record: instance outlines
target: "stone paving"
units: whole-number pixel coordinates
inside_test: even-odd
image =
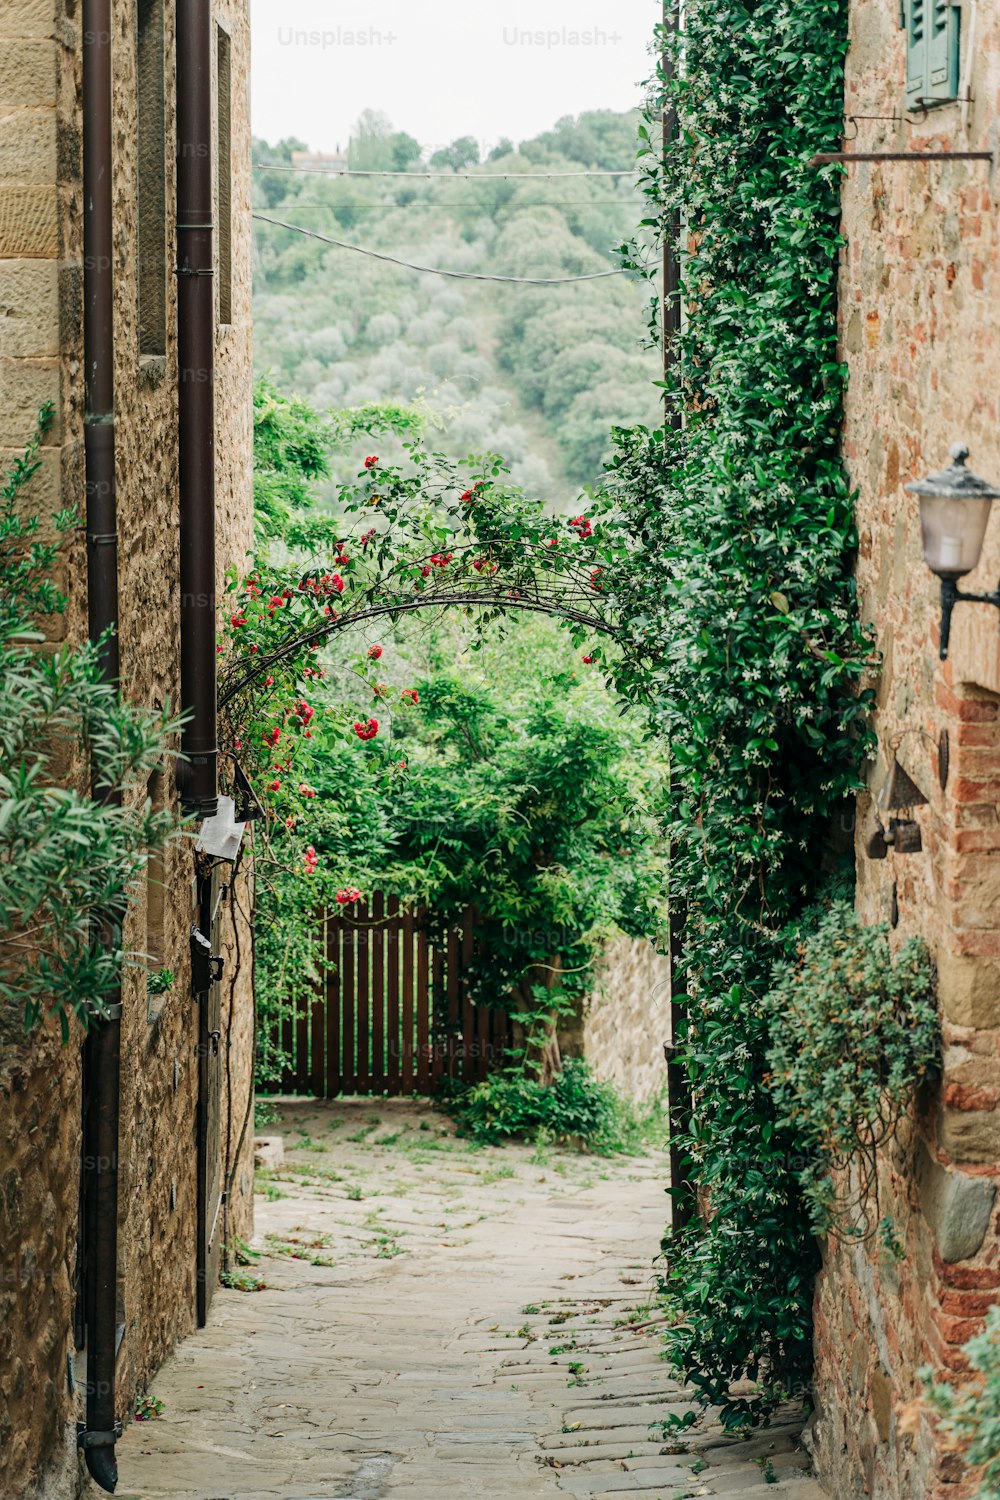
[[[181,1344],[151,1388],[165,1406],[161,1418],[129,1426],[119,1447],[120,1500],[444,1500],[536,1500],[640,1493],[644,1500],[822,1498],[797,1439],[802,1414],[791,1414],[749,1440],[729,1439],[709,1423],[680,1440],[663,1432],[668,1415],[691,1405],[663,1361],[651,1271],[664,1213],[665,1160],[657,1154],[610,1161],[531,1145],[476,1149],[455,1138],[446,1117],[409,1101],[353,1100],[281,1106],[285,1164],[261,1175],[254,1257],[240,1275],[263,1290],[220,1289],[207,1326]]]

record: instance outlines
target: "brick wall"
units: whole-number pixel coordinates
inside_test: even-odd
[[[904,483],[946,463],[950,444],[963,439],[978,473],[1000,478],[1000,245],[997,188],[987,164],[857,164],[845,176],[841,320],[842,350],[851,372],[843,447],[858,497],[860,603],[882,658],[875,723],[880,746],[869,787],[877,795],[894,751],[930,801],[915,814],[922,827],[923,852],[873,862],[866,852],[876,819],[870,794],[858,799],[859,909],[871,922],[898,919],[897,936],[924,935],[938,962],[946,1057],[942,1084],[918,1100],[909,1122],[880,1160],[879,1204],[870,1206],[871,1219],[889,1216],[904,1251],[899,1260],[878,1244],[827,1247],[817,1293],[817,1418],[814,1436],[821,1472],[835,1495],[938,1500],[964,1495],[960,1465],[936,1435],[921,1399],[920,1366],[960,1371],[962,1346],[1000,1293],[997,1185],[1000,1173],[1000,651],[997,612],[976,605],[958,609],[949,664],[938,662],[938,585],[922,563],[917,502],[903,492]],[[979,3],[975,45],[969,50],[972,5],[965,3],[963,58],[972,57],[972,104],[947,106],[914,123],[859,121],[857,150],[984,149],[993,144],[1000,97],[1000,6]],[[854,0],[846,98],[848,115],[903,115],[905,50],[897,0]],[[966,586],[993,587],[1000,571],[1000,519],[993,518],[982,565]]]
[[[3,0],[0,4],[0,470],[29,436],[40,402],[54,400],[58,415],[25,505],[44,514],[84,499],[82,430],[81,11],[79,0]],[[24,1043],[15,1018],[0,1017],[0,1491],[6,1500],[75,1494],[79,1474],[75,1449],[76,1394],[71,1387],[73,1280],[76,1256],[81,1120],[79,1037],[65,1048],[47,1031]],[[185,841],[170,852],[167,865],[162,963],[176,972],[175,986],[151,1011],[142,970],[129,970],[123,988],[120,1285],[126,1327],[117,1372],[120,1415],[126,1417],[165,1354],[195,1323],[197,1009],[189,994],[188,934],[192,921],[192,847]],[[114,11],[117,475],[121,548],[121,644],[123,689],[136,702],[179,702],[174,175],[172,144],[167,148],[166,355],[140,357],[138,344],[135,0],[116,0]],[[228,566],[243,562],[251,540],[252,432],[250,286],[249,24],[246,0],[218,0],[214,13],[233,38],[233,308],[231,324],[219,329],[217,378],[219,585]],[[252,1219],[252,1122],[237,1160],[236,1147],[252,1096],[251,1065],[253,1013],[248,961],[250,892],[242,874],[223,917],[223,951],[243,950],[240,976],[230,962],[222,998],[222,1170],[232,1175],[227,1220],[231,1234],[247,1235]],[[86,558],[78,544],[63,560],[71,607],[59,626],[72,641],[86,631]],[[167,0],[165,18],[167,140],[174,136],[173,4]],[[146,946],[148,888],[137,893],[126,926],[126,942],[140,951]],[[165,800],[178,804],[172,767],[167,766]]]

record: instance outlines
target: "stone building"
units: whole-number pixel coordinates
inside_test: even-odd
[[[939,660],[941,609],[938,581],[923,562],[918,502],[903,486],[947,465],[952,444],[965,443],[973,470],[1000,485],[1000,175],[990,161],[880,161],[849,164],[843,181],[842,350],[850,371],[844,446],[858,505],[860,600],[881,657],[875,721],[879,754],[857,812],[858,905],[866,920],[895,923],[897,937],[925,936],[938,966],[945,1049],[943,1080],[917,1103],[911,1123],[881,1159],[879,1215],[888,1215],[901,1242],[901,1259],[873,1243],[827,1250],[817,1293],[817,1397],[814,1439],[821,1472],[836,1495],[918,1500],[966,1494],[958,1461],[928,1420],[918,1371],[961,1372],[962,1347],[1000,1296],[1000,767],[1000,617],[988,604],[957,606],[948,660]],[[993,1],[930,6],[911,0],[853,0],[846,86],[848,152],[995,151],[1000,110],[1000,7]],[[877,802],[894,756],[928,801],[901,815],[920,824],[923,850],[877,858]],[[992,590],[1000,573],[1000,516],[989,525],[981,565],[961,583],[965,589]]]
[[[4,0],[0,7],[0,471],[27,441],[41,402],[53,401],[58,412],[25,503],[43,516],[75,504],[92,534],[88,407],[93,408],[91,347],[102,341],[113,392],[118,554],[118,633],[123,691],[134,701],[189,706],[182,671],[181,593],[203,612],[185,670],[214,680],[214,600],[189,594],[192,573],[212,553],[211,471],[214,466],[217,587],[227,566],[242,563],[252,537],[251,259],[247,0]],[[252,1215],[252,1045],[247,878],[228,863],[209,876],[187,839],[153,862],[127,922],[126,944],[176,976],[166,994],[150,994],[143,969],[126,970],[121,993],[117,1278],[111,1265],[113,1407],[126,1420],[167,1350],[205,1315],[217,1273],[221,1238],[248,1234]],[[84,1149],[86,1045],[78,1035],[65,1047],[47,1030],[25,1041],[16,1018],[3,1018],[0,1033],[0,1490],[5,1500],[78,1494],[83,1482],[76,1423],[92,1429],[88,1294],[98,1275],[98,1249],[82,1231],[81,1207],[98,1164]],[[202,533],[193,539],[181,507],[184,424],[203,389],[214,390],[214,460],[199,477]],[[199,214],[215,219],[214,275],[177,275],[196,268],[193,217],[182,243],[177,231],[179,169],[198,163],[212,171]],[[81,532],[65,560],[69,609],[58,625],[69,640],[85,638],[98,542]],[[193,994],[191,927],[204,928],[226,961],[222,980]],[[204,130],[179,139],[177,111],[183,66],[193,81]],[[202,355],[178,347],[184,296],[202,298]],[[178,805],[177,766],[172,762],[134,795]],[[108,254],[93,254],[94,204],[110,181]],[[201,756],[201,792],[186,801],[202,816],[211,810],[212,757]],[[89,323],[102,287],[113,313],[106,330]],[[102,60],[110,65],[110,102],[99,97]],[[88,129],[93,179],[83,190]]]

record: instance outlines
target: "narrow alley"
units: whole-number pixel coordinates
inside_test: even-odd
[[[446,1116],[411,1101],[369,1100],[287,1103],[271,1132],[284,1140],[284,1162],[258,1174],[257,1237],[234,1277],[255,1291],[220,1288],[207,1327],[183,1341],[151,1387],[163,1413],[128,1427],[120,1449],[123,1500],[375,1500],[383,1495],[415,1500],[504,1500],[642,1493],[654,1500],[770,1495],[815,1500],[823,1492],[803,1474],[809,1458],[799,1447],[800,1412],[743,1441],[702,1426],[681,1438],[664,1430],[664,1420],[691,1405],[661,1358],[660,1325],[649,1269],[662,1227],[664,1163],[660,1156],[600,1158],[549,1147],[474,1148],[456,1137]]]

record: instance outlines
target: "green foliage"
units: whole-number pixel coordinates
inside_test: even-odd
[[[38,517],[23,515],[24,488],[38,467],[38,445],[51,420],[51,408],[43,408],[36,436],[0,488],[0,1034],[12,1041],[22,1017],[26,1030],[46,1015],[59,1018],[64,1041],[74,1017],[85,1026],[104,1012],[108,996],[118,986],[122,961],[142,962],[140,956],[122,953],[120,930],[132,886],[144,870],[149,850],[168,837],[174,826],[170,816],[145,805],[137,788],[163,760],[175,725],[166,713],[128,705],[102,677],[100,644],[48,649],[38,627],[39,619],[66,606],[51,580],[60,538],[74,522],[70,513],[57,518],[56,541],[46,542]],[[102,801],[78,789],[92,765],[101,767]]]
[[[863,926],[848,901],[833,902],[816,929],[799,944],[794,962],[776,969],[774,986],[766,1001],[772,1036],[769,1061],[779,1124],[793,1132],[807,1158],[800,1175],[818,1233],[833,1231],[851,1239],[879,1232],[865,1217],[871,1189],[877,1182],[873,1153],[890,1138],[919,1085],[940,1062],[940,1030],[933,968],[923,941],[911,940],[893,957],[885,927]],[[868,1175],[840,1180],[859,1159],[868,1159]]]
[[[624,431],[604,487],[610,521],[617,517],[632,550],[607,583],[627,637],[648,660],[626,655],[617,683],[631,698],[651,702],[654,724],[672,748],[671,898],[683,920],[683,948],[688,1017],[682,1059],[696,1104],[684,1154],[708,1216],[668,1242],[663,1288],[679,1312],[670,1350],[679,1368],[733,1424],[767,1413],[780,1385],[805,1386],[811,1367],[811,1299],[817,1255],[795,1169],[796,1138],[780,1124],[765,1079],[771,1035],[766,997],[787,924],[812,901],[829,823],[858,786],[867,749],[865,676],[870,647],[858,625],[852,570],[855,537],[851,494],[838,458],[843,370],[837,360],[835,296],[840,246],[838,172],[809,165],[813,152],[837,145],[842,129],[847,0],[692,1],[685,9],[683,65],[655,92],[644,129],[643,179],[649,202],[648,228],[681,249],[687,313],[666,398],[685,415],[684,430]],[[679,135],[664,157],[660,147],[661,107],[670,101],[678,109]],[[759,1396],[729,1399],[730,1384],[747,1374],[762,1382]]]
[[[352,171],[404,171],[420,162],[421,148],[416,139],[404,132],[394,131],[390,121],[384,114],[369,109],[362,112],[352,134],[348,149],[348,164]]]
[[[435,152],[430,158],[430,166],[435,169],[450,168],[457,173],[479,164],[480,154],[478,142],[471,136],[464,136],[453,141],[450,145]]]
[[[973,1468],[983,1466],[973,1500],[1000,1500],[1000,1308],[994,1306],[988,1313],[984,1329],[965,1345],[964,1352],[977,1378],[964,1386],[941,1383],[932,1384],[931,1371],[923,1371],[922,1376],[930,1388],[930,1403],[940,1417],[943,1430],[963,1448],[965,1461]]]
[[[416,273],[321,244],[265,223],[257,223],[255,335],[258,362],[284,391],[295,391],[321,409],[393,401],[431,413],[439,428],[438,444],[453,458],[488,450],[502,451],[516,481],[566,505],[580,483],[592,483],[611,448],[611,425],[656,420],[658,356],[641,348],[642,288],[625,276],[558,288],[498,286]],[[614,250],[635,223],[635,190],[630,178],[587,177],[580,168],[628,168],[635,158],[634,115],[590,111],[517,148],[509,144],[478,166],[475,142],[460,141],[445,149],[436,170],[471,172],[471,177],[419,178],[414,171],[389,179],[255,172],[255,203],[278,218],[421,264],[513,276],[569,276],[612,268]],[[368,119],[351,144],[351,164],[369,166],[392,169],[389,121]],[[347,442],[332,459],[334,483],[353,474],[368,448]],[[287,163],[293,143],[256,143],[257,160]],[[604,361],[573,362],[573,349],[585,339]],[[402,444],[395,438],[383,444],[383,458],[397,458]],[[577,172],[570,178],[546,179],[542,171]]]
[[[356,408],[327,412],[323,418],[305,401],[296,396],[284,397],[268,376],[258,378],[254,387],[254,509],[258,545],[289,537],[295,523],[314,510],[318,484],[330,474],[330,453],[362,436],[367,440],[386,435],[415,439],[422,436],[425,420],[423,413],[394,402],[371,402]]]
[[[494,1144],[516,1137],[533,1137],[543,1132],[552,1140],[577,1140],[598,1153],[607,1154],[627,1149],[637,1129],[633,1110],[611,1085],[598,1082],[583,1059],[568,1058],[550,1085],[518,1069],[505,1070],[476,1085],[452,1101],[451,1107],[463,1132],[482,1144]]]
[[[297,563],[264,561],[247,581],[232,578],[222,665],[227,684],[263,660],[268,674],[237,696],[227,722],[231,739],[269,812],[268,828],[257,857],[259,904],[256,953],[260,1015],[271,1022],[318,981],[314,910],[347,890],[382,891],[428,907],[441,931],[475,904],[481,953],[471,976],[471,994],[479,1002],[514,1007],[527,1035],[522,1064],[552,1070],[551,1027],[592,985],[594,959],[613,930],[652,936],[661,929],[664,855],[657,819],[666,768],[645,743],[638,719],[623,719],[600,677],[604,652],[579,626],[576,650],[554,624],[503,622],[505,600],[543,595],[557,607],[561,588],[600,624],[595,541],[512,486],[495,457],[458,465],[411,444],[404,467],[376,461],[340,493],[338,513],[309,515],[312,444],[298,433],[285,448],[303,506],[284,538],[336,558],[337,576],[302,552]],[[476,624],[433,617],[430,627],[403,629],[404,614],[425,591],[444,607],[451,588],[486,591]],[[284,413],[265,392],[257,408],[263,468],[271,464]],[[260,1079],[271,1082],[280,1067],[264,1025]],[[333,620],[336,633],[321,651],[308,651],[311,632]],[[297,402],[292,415],[315,431],[321,419]],[[373,719],[379,727],[370,740],[357,732]]]
[[[176,980],[174,972],[168,968],[162,968],[159,970],[150,972],[147,976],[147,993],[151,996],[157,996],[170,992]]]

